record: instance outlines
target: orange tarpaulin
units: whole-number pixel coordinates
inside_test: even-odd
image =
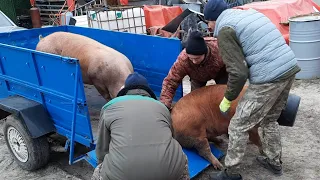
[[[284,37],[288,45],[289,41],[289,26],[287,25],[279,24],[280,22],[284,23],[287,22],[290,17],[298,15],[311,13],[316,11],[313,8],[313,6],[319,10],[320,10],[319,6],[318,6],[311,0],[285,0],[287,1],[279,0],[274,0],[270,1],[256,2],[236,7],[233,8],[243,9],[247,9],[251,8],[256,10],[262,13],[272,20],[271,21],[277,26],[277,27],[280,31]]]
[[[285,0],[287,1],[279,0],[273,0],[269,1],[255,2],[239,6],[233,8],[246,9],[252,8],[266,15],[276,26],[280,31],[284,37],[287,43],[289,44],[289,28],[288,24],[279,24],[282,23],[287,23],[289,18],[293,16],[315,12],[314,7],[320,11],[320,7],[315,3],[311,0]],[[158,27],[162,27],[169,23],[173,19],[177,16],[182,13],[181,7],[177,6],[167,7],[169,6],[153,5],[149,6],[145,4],[144,8],[146,27],[149,28],[154,26]]]
[[[67,10],[72,11],[73,11],[75,7],[75,0],[67,0],[67,4],[69,9]]]
[[[35,0],[30,0],[30,5],[33,6],[35,5]]]
[[[163,27],[180,14],[182,13],[182,8],[178,6],[172,6],[152,5],[145,5],[143,9],[144,9],[145,20],[146,24],[146,28],[149,28],[154,26],[158,26]]]
[[[128,0],[120,0],[120,4],[123,5],[128,5]]]

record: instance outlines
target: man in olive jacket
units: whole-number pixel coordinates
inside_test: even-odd
[[[166,106],[159,102],[143,76],[137,73],[129,75],[122,90],[118,93],[118,97],[110,101],[102,108],[99,126],[98,137],[96,148],[96,153],[98,160],[98,165],[91,179],[116,180],[170,180],[189,179],[188,166],[187,158],[178,142],[172,136],[173,132],[170,113]]]

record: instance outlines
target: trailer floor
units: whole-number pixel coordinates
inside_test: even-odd
[[[258,152],[257,148],[251,144],[248,145],[245,157],[243,161],[243,168],[241,172],[244,178],[250,180],[256,180],[269,179],[280,180],[320,179],[320,156],[319,152],[320,146],[320,95],[320,80],[299,80],[294,83],[291,92],[302,97],[299,111],[297,117],[295,126],[291,128],[285,127],[281,127],[283,150],[283,167],[284,172],[281,177],[277,177],[260,167],[255,160],[255,156]],[[2,130],[4,121],[0,120],[0,179],[13,180],[22,180],[26,179],[30,180],[77,179],[89,180],[93,172],[93,168],[87,163],[83,161],[73,165],[68,165],[68,153],[52,153],[50,163],[44,168],[34,172],[25,171],[20,169],[9,152],[5,143]],[[100,109],[105,102],[97,93],[96,89],[91,86],[86,86],[87,99],[89,105],[93,130],[95,135],[97,127],[100,111]],[[210,167],[194,179],[199,180],[203,180],[208,179],[207,172],[215,171]],[[227,142],[226,138],[222,137],[225,141],[222,147],[224,151],[227,147]],[[190,86],[186,84],[186,94]]]

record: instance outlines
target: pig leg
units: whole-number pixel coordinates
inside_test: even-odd
[[[108,88],[100,88],[98,87],[97,89],[98,91],[106,101],[110,101],[112,99],[107,89]]]
[[[94,68],[89,69],[87,73],[88,79],[94,86],[102,97],[107,101],[111,100],[109,92],[107,86],[106,88],[106,83],[107,83],[104,79],[103,74],[102,74],[99,66],[98,69],[94,69]]]
[[[198,151],[199,155],[206,159],[207,160],[217,169],[217,168],[222,169],[223,167],[222,165],[216,157],[211,153],[211,149],[207,138],[194,138],[201,136],[200,134],[196,134],[192,136],[183,134],[184,133],[179,133],[175,132],[174,134],[174,138],[178,141],[181,146],[185,148],[194,148]]]
[[[111,99],[111,97],[108,91],[109,90],[107,90],[103,88],[96,87],[97,90],[100,94],[106,101],[110,101]]]
[[[176,139],[182,147],[187,148],[193,148],[195,144],[196,140],[196,139],[190,136],[186,135],[185,135],[182,133],[178,133],[174,132],[174,139]]]
[[[89,78],[84,70],[82,70],[81,74],[82,72],[82,80],[84,84],[86,84],[93,85],[93,83],[90,78]]]
[[[260,154],[263,154],[262,143],[258,132],[258,128],[254,128],[248,131],[249,136],[249,140],[259,148],[259,149]]]
[[[111,100],[111,99],[108,89],[102,85],[101,84],[100,82],[96,82],[99,80],[94,79],[92,80],[93,84],[101,96],[107,101]]]
[[[217,145],[221,144],[222,142],[223,144],[223,140],[216,137],[212,137],[214,138],[210,138],[209,141],[215,143]]]
[[[200,156],[204,157],[207,160],[213,165],[215,169],[223,169],[223,166],[216,157],[212,154],[210,146],[207,138],[200,138],[202,139],[197,139],[197,142],[195,143],[195,147],[197,150]]]
[[[112,85],[113,86],[108,89],[109,91],[109,95],[110,93],[111,98],[115,98],[119,92],[122,86],[124,86],[124,81],[123,83],[119,83]]]
[[[219,144],[223,143],[223,140],[218,138],[217,137],[212,135],[208,135],[208,138],[209,142],[213,142],[214,144],[219,145]]]

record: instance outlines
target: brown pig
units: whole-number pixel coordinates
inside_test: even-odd
[[[228,115],[224,115],[220,112],[219,105],[224,96],[224,93],[227,87],[226,85],[210,85],[195,90],[183,97],[176,103],[171,112],[174,134],[177,141],[185,148],[194,148],[198,151],[199,155],[207,159],[217,170],[217,168],[221,169],[223,166],[215,156],[211,152],[209,142],[221,142],[215,137],[228,133],[228,127],[231,119],[235,112],[239,100],[243,95],[247,87],[244,87],[238,98],[232,102]],[[258,132],[258,128],[256,127],[249,131],[249,140],[259,147],[260,152],[262,152],[262,146]]]
[[[65,32],[55,32],[41,39],[37,45],[36,50],[49,53],[68,57],[77,58],[79,61],[81,69],[83,81],[86,84],[94,85],[97,90],[104,98],[104,99],[109,100],[115,97],[124,83],[128,75],[133,72],[133,67],[130,61],[126,56],[119,52],[114,49],[104,45],[94,40],[84,36],[76,34]]]

